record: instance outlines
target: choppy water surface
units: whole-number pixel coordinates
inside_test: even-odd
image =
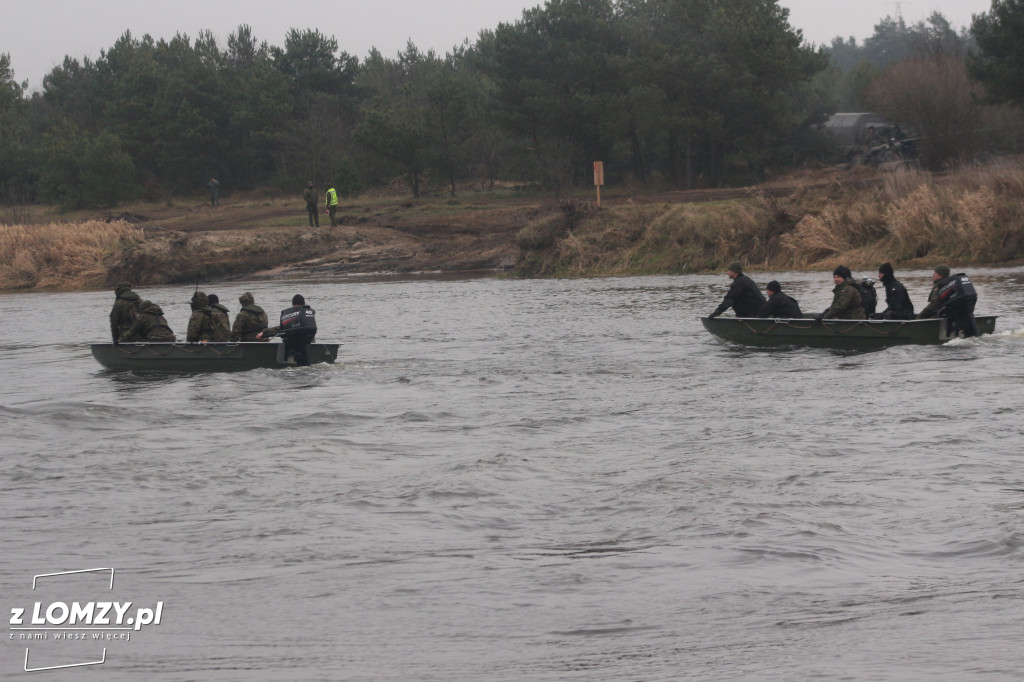
[[[937,347],[905,347],[860,354],[808,349],[752,350],[718,344],[699,325],[728,288],[724,275],[560,281],[460,281],[233,283],[203,286],[236,311],[238,294],[251,289],[267,311],[279,310],[299,291],[319,311],[320,339],[344,342],[339,365],[222,375],[118,375],[100,369],[84,342],[106,340],[111,293],[1,295],[0,475],[3,481],[0,577],[5,611],[63,595],[29,590],[33,574],[116,566],[116,590],[75,583],[73,598],[165,602],[162,621],[108,647],[104,665],[45,673],[50,679],[155,680],[807,680],[1024,680],[1024,305],[1024,269],[972,271],[981,299],[977,310],[1000,315],[996,335]],[[828,274],[768,273],[813,312],[830,301]],[[183,337],[191,289],[158,287],[141,293],[163,306],[172,327]],[[32,643],[32,657],[66,664],[86,650],[48,641]],[[25,643],[7,640],[0,663],[4,679],[22,676]],[[920,308],[929,284],[927,272],[899,273]]]

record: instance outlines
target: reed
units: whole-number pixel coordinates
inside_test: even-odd
[[[0,225],[0,289],[16,289],[41,288],[64,289],[97,287],[106,284],[109,264],[144,239],[142,231],[126,222],[87,221],[79,223],[53,223],[41,225]]]
[[[1024,259],[1024,165],[1019,161],[1002,161],[969,167],[940,176],[911,170],[875,175],[867,183],[865,173],[850,173],[848,186],[838,181],[826,187],[799,188],[783,198],[755,191],[746,199],[718,202],[616,207],[585,215],[570,234],[548,221],[542,237],[534,233],[521,239],[520,274],[545,276],[673,273],[720,269],[736,259],[755,269],[830,269],[840,262],[855,268],[875,267],[882,262],[926,266],[936,259],[965,265],[1017,262]]]

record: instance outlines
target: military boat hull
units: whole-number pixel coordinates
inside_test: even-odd
[[[242,342],[238,343],[113,343],[91,344],[91,350],[94,357],[105,369],[117,371],[196,372],[219,372],[242,371],[260,368],[279,368],[296,366],[295,360],[286,356],[284,343],[262,342]],[[309,345],[310,364],[334,363],[337,357],[339,345],[315,343]]]
[[[934,345],[944,343],[959,335],[951,334],[946,318],[932,318],[916,320],[823,320],[819,323],[809,317],[794,319],[703,317],[701,321],[706,330],[721,339],[732,343],[754,346],[800,346],[849,350],[869,350],[898,345]],[[981,335],[994,333],[996,316],[975,316]]]

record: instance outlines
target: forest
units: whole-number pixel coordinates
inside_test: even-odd
[[[269,45],[241,24],[221,46],[209,31],[167,39],[125,33],[94,60],[68,56],[31,92],[7,54],[0,54],[0,202],[12,206],[49,203],[66,210],[107,207],[134,200],[167,201],[196,194],[215,176],[225,193],[262,188],[298,193],[308,180],[323,188],[330,182],[346,197],[377,188],[399,188],[413,196],[454,194],[465,189],[506,183],[560,193],[588,183],[593,161],[603,160],[607,183],[645,188],[687,188],[747,185],[795,168],[834,163],[838,151],[820,127],[836,111],[873,111],[912,130],[924,141],[920,164],[938,171],[992,155],[1019,152],[1024,128],[1019,106],[1024,96],[1024,0],[995,0],[991,10],[958,30],[939,13],[913,25],[891,15],[880,20],[867,40],[838,36],[828,45],[809,44],[775,0],[548,0],[511,23],[498,25],[442,55],[411,44],[393,57],[372,49],[363,59],[345,52],[335,38],[314,29],[290,29],[282,46]]]

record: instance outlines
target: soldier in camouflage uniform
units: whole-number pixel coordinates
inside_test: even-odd
[[[120,342],[176,342],[176,337],[168,326],[162,310],[158,305],[147,300],[141,302],[138,317],[131,327],[120,336]]]
[[[238,299],[242,307],[236,317],[232,328],[231,341],[253,342],[268,341],[267,338],[257,337],[258,334],[268,327],[268,316],[262,308],[254,303],[254,297],[250,292],[246,292]]]
[[[135,322],[140,306],[140,296],[132,291],[132,285],[126,282],[120,282],[115,287],[116,300],[110,314],[110,325],[113,343],[117,343],[121,335]]]
[[[208,307],[210,308],[213,328],[213,337],[211,340],[215,342],[229,342],[231,334],[231,329],[229,317],[229,311],[226,307],[219,303],[219,297],[213,293],[208,296]]]
[[[192,314],[188,324],[186,340],[190,343],[203,342],[213,341],[213,322],[211,312],[208,303],[208,297],[204,292],[196,291],[191,300]]]
[[[851,272],[846,266],[839,266],[834,270],[833,277],[835,287],[833,291],[834,296],[832,305],[816,317],[816,319],[855,319],[864,320],[866,316],[860,291],[853,281]]]

